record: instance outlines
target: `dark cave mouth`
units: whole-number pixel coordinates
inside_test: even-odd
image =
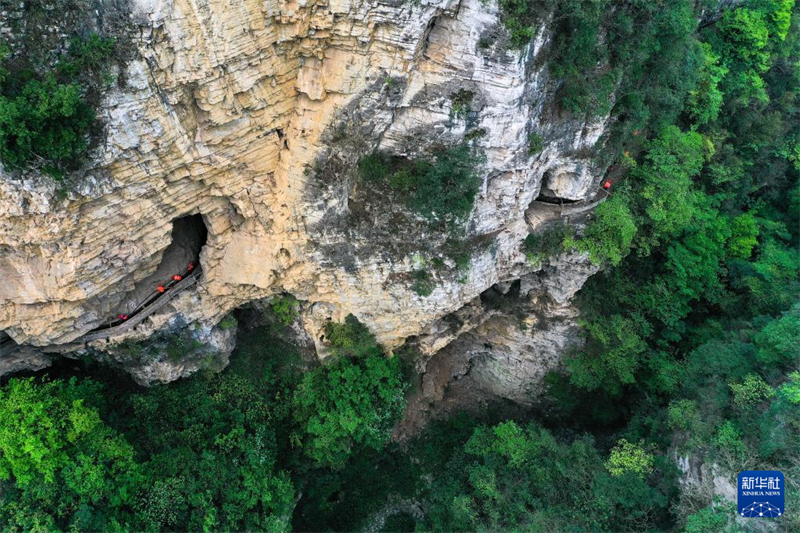
[[[538,197],[531,203],[540,202],[553,204],[560,205],[564,205],[573,204],[579,201],[563,198],[558,197],[555,193],[547,189],[542,189]]]
[[[203,216],[199,214],[193,214],[174,219],[170,243],[163,253],[161,260],[155,272],[143,280],[137,283],[137,290],[141,284],[149,290],[153,289],[160,283],[166,283],[176,275],[181,276],[199,266],[200,257],[203,247],[207,244],[208,232]]]
[[[9,334],[2,330],[0,330],[0,356],[4,355],[3,354],[3,348],[10,349],[17,346],[16,342],[11,338]]]
[[[172,288],[179,284],[180,280],[198,272],[201,266],[200,261],[201,253],[208,240],[208,230],[202,215],[198,213],[173,219],[170,244],[163,251],[160,263],[154,272],[136,283],[132,291],[126,294],[125,299],[114,313],[115,320],[97,329],[102,329],[131,319],[163,296],[171,294]]]
[[[199,260],[200,252],[207,242],[208,230],[202,215],[198,214],[184,216],[173,221],[173,227],[171,235],[172,241],[165,254],[165,257],[170,249],[176,246],[185,248],[194,258]]]

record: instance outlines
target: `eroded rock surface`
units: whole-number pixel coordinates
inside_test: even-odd
[[[520,246],[529,229],[525,214],[545,184],[549,194],[575,201],[593,196],[602,175],[590,156],[604,130],[605,122],[585,123],[558,114],[546,66],[549,32],[545,22],[533,44],[521,51],[505,50],[495,2],[441,0],[397,1],[132,0],[137,53],[124,70],[125,85],[108,94],[100,111],[106,134],[79,186],[60,202],[54,184],[42,176],[3,173],[0,180],[0,329],[19,343],[34,346],[66,345],[116,316],[160,264],[171,239],[174,219],[200,213],[209,234],[200,253],[203,280],[130,332],[109,342],[145,338],[180,322],[208,329],[235,307],[285,291],[306,302],[302,324],[318,345],[325,321],[354,314],[391,350],[414,336],[431,338],[423,351],[429,356],[442,349],[468,352],[472,371],[489,391],[525,402],[521,391],[557,361],[560,350],[575,336],[570,297],[592,271],[583,257],[551,262],[546,275],[534,274]],[[438,234],[387,196],[363,189],[356,181],[355,162],[376,148],[413,158],[436,146],[462,143],[466,139],[486,152],[482,186],[474,210],[462,231],[472,253],[468,268],[459,271],[440,249],[449,236]],[[477,326],[439,335],[445,317],[469,310],[491,286],[515,282],[529,313],[522,330],[504,314],[481,311]],[[188,374],[200,366],[181,364],[140,369],[140,381],[164,381]],[[428,297],[413,291],[411,273],[438,258],[444,266],[431,271],[435,287]],[[459,90],[472,94],[467,111],[452,108]],[[544,141],[544,150],[531,155],[528,136],[535,131]],[[547,293],[546,305],[533,295]]]
[[[522,276],[520,280],[497,284],[486,291],[477,299],[441,322],[444,327],[416,340],[423,350],[434,341],[445,345],[420,363],[420,382],[410,396],[410,405],[403,420],[395,430],[395,438],[401,441],[416,434],[430,418],[445,417],[461,410],[476,409],[499,398],[513,401],[520,406],[533,406],[544,395],[543,379],[548,372],[562,369],[562,355],[582,342],[575,308],[569,303],[573,295],[598,268],[590,263],[585,255],[569,253],[550,259],[537,271]]]

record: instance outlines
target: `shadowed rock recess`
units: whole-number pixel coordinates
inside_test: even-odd
[[[130,0],[131,52],[120,73],[121,83],[106,92],[98,112],[105,134],[65,199],[48,177],[4,171],[0,179],[0,325],[3,340],[0,371],[38,368],[58,354],[110,352],[123,341],[140,341],[189,324],[208,334],[231,309],[284,292],[302,301],[300,323],[324,357],[323,324],[354,314],[391,351],[411,339],[420,352],[426,402],[440,401],[444,386],[458,376],[476,391],[526,404],[537,394],[537,382],[577,337],[571,297],[595,270],[584,254],[566,253],[533,264],[526,259],[521,243],[533,228],[538,208],[548,220],[562,216],[543,197],[575,202],[593,200],[603,172],[592,160],[608,121],[581,122],[558,113],[545,61],[551,34],[546,22],[525,51],[487,49],[478,42],[498,27],[497,4],[478,0],[398,2],[388,1]],[[385,196],[364,189],[358,181],[357,160],[375,150],[412,159],[465,141],[484,153],[479,192],[469,218],[448,231],[465,243],[470,262],[457,266],[443,248],[448,236]],[[158,283],[172,262],[183,263],[198,249],[203,274],[199,281],[128,332],[86,345],[75,340],[110,321]],[[142,371],[140,362],[115,357],[142,382],[167,381],[192,372],[203,365],[163,360],[158,372]],[[432,289],[425,297],[414,287],[414,274],[425,264]],[[535,131],[544,149],[532,155],[528,141]],[[214,344],[224,363],[233,340]],[[181,256],[175,256],[178,237],[187,241]],[[573,226],[583,224],[582,215],[568,219]]]

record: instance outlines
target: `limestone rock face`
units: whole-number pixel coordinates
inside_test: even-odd
[[[129,341],[115,344],[102,351],[94,349],[78,350],[79,355],[83,352],[108,364],[125,369],[138,384],[148,386],[158,383],[166,383],[188,376],[201,369],[220,370],[227,366],[229,357],[235,346],[236,328],[211,327],[196,324],[192,328],[182,329],[180,334],[163,338],[155,337],[143,342],[133,342]],[[72,353],[66,357],[75,357]]]
[[[455,339],[475,353],[480,338],[513,358],[508,369],[477,365],[490,390],[518,398],[521,381],[535,376],[509,370],[541,358],[552,362],[575,331],[569,324],[527,333],[513,328],[505,317],[484,313],[477,329],[439,335],[445,317],[468,310],[490,287],[522,279],[527,294],[547,292],[552,302],[538,311],[567,319],[574,314],[568,300],[590,272],[585,258],[552,263],[545,277],[538,278],[520,247],[529,230],[525,214],[545,186],[549,194],[576,201],[592,197],[602,174],[590,157],[606,123],[584,123],[558,113],[546,67],[549,31],[545,22],[533,44],[519,51],[505,49],[495,1],[474,0],[130,0],[138,54],[124,69],[125,86],[108,94],[99,113],[105,125],[104,141],[66,199],[58,199],[56,186],[43,176],[0,173],[0,328],[18,344],[41,347],[65,346],[134,305],[171,243],[174,220],[199,213],[209,234],[200,254],[203,279],[131,331],[110,340],[143,339],[178,322],[209,328],[235,307],[285,291],[305,302],[302,322],[309,336],[319,345],[325,321],[353,313],[391,350],[414,336],[431,339],[422,349],[430,356]],[[457,269],[439,250],[448,235],[437,234],[387,196],[359,187],[354,163],[375,148],[414,158],[436,146],[457,144],[466,140],[486,152],[483,181],[474,211],[462,227],[464,241],[473,244],[468,268]],[[425,298],[413,290],[412,272],[437,260],[445,267],[430,270],[434,289]],[[195,365],[142,369],[141,381],[170,380],[193,371]],[[531,155],[528,136],[535,131],[544,141],[542,151]],[[455,107],[456,94],[469,94],[467,110]]]
[[[513,401],[520,406],[533,406],[545,392],[542,381],[547,372],[562,369],[562,356],[569,349],[581,345],[582,339],[577,321],[577,313],[570,303],[572,296],[598,268],[590,263],[584,254],[567,253],[550,259],[541,269],[511,283],[500,283],[487,290],[477,299],[441,322],[444,328],[417,339],[422,347],[435,340],[447,344],[420,364],[420,384],[411,395],[404,419],[395,430],[395,439],[403,440],[416,434],[430,418],[445,417],[455,411],[479,408],[483,403],[501,398]]]

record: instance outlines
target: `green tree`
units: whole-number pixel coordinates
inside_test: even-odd
[[[198,378],[176,384],[154,388],[130,398],[130,413],[127,419],[127,434],[134,437],[148,489],[136,502],[136,529],[151,531],[172,530],[251,530],[288,531],[294,502],[294,487],[287,473],[277,466],[278,446],[272,420],[277,414],[269,397],[264,397],[255,382],[232,371],[207,379]]]
[[[797,304],[779,318],[770,322],[759,332],[754,337],[754,341],[758,349],[756,356],[761,364],[772,366],[779,364],[790,364],[800,361],[800,304]]]
[[[736,506],[732,503],[727,503],[720,498],[714,500],[714,504],[709,506],[689,515],[686,525],[683,531],[686,533],[745,533],[744,529],[737,525],[733,518],[736,514]]]
[[[636,192],[639,199],[641,223],[637,224],[645,230],[639,233],[639,250],[645,252],[665,239],[676,235],[690,224],[696,212],[696,205],[699,199],[692,186],[692,178],[699,174],[704,165],[704,146],[703,137],[695,132],[682,132],[675,125],[667,128],[652,142],[642,164],[633,171],[631,178],[635,181]]]
[[[620,439],[617,444],[612,450],[609,458],[605,466],[613,476],[620,476],[628,472],[631,472],[639,476],[644,476],[649,474],[653,471],[654,456],[640,444],[631,443],[624,439]]]
[[[94,115],[90,107],[82,100],[80,87],[73,83],[66,84],[58,82],[52,75],[42,81],[30,80],[17,95],[10,96],[0,95],[0,159],[12,168],[23,166],[36,155],[47,161],[63,161],[72,162],[84,154],[87,148],[86,138],[88,130],[94,119]]]
[[[508,421],[491,427],[479,426],[460,450],[455,450],[445,469],[435,480],[426,517],[425,529],[436,531],[476,531],[539,530],[616,531],[638,524],[639,529],[654,527],[663,516],[667,501],[659,489],[648,485],[644,477],[627,472],[614,480],[605,469],[602,460],[590,437],[579,437],[568,444],[558,441],[547,431],[534,424],[524,426]]]
[[[91,34],[86,39],[73,39],[66,54],[50,69],[39,75],[32,65],[17,65],[12,71],[4,67],[11,50],[0,47],[0,161],[10,169],[22,168],[33,161],[55,177],[61,176],[61,169],[74,168],[86,154],[91,130],[95,122],[95,113],[89,100],[96,100],[99,87],[103,82],[96,79],[114,52],[114,40]]]
[[[750,408],[767,399],[771,398],[775,393],[774,389],[759,376],[751,373],[747,375],[741,383],[733,383],[729,384],[734,396],[734,404],[740,408],[745,409]]]
[[[570,372],[570,379],[573,384],[591,390],[603,387],[618,392],[620,384],[631,384],[635,382],[635,372],[640,363],[642,354],[646,353],[647,345],[643,337],[647,335],[648,327],[645,321],[628,318],[618,314],[614,314],[605,318],[602,322],[588,322],[584,325],[588,339],[587,346],[582,353],[567,360],[567,366]]]
[[[695,89],[690,91],[687,103],[688,112],[693,122],[698,125],[706,124],[717,119],[723,104],[724,96],[719,87],[721,81],[729,70],[720,63],[720,56],[716,54],[708,43],[702,43],[703,63],[700,68],[700,78]]]
[[[398,193],[409,208],[430,221],[456,222],[464,219],[471,211],[481,183],[479,170],[484,159],[482,154],[465,144],[438,151],[432,159],[419,159],[411,161],[399,158],[391,158],[384,154],[375,153],[362,158],[359,163],[361,178],[368,182],[386,182]]]
[[[731,257],[742,259],[749,259],[753,250],[758,244],[757,238],[759,234],[758,224],[755,216],[751,213],[745,213],[734,218],[731,224],[731,230],[732,234],[728,244],[729,251]]]
[[[3,504],[0,519],[3,529],[56,528],[83,530],[115,530],[129,525],[131,517],[127,511],[141,488],[142,474],[134,459],[134,451],[124,438],[101,420],[97,405],[102,405],[100,390],[97,384],[90,381],[38,381],[31,379],[12,379],[0,392],[0,479],[11,484],[0,492]]]
[[[607,262],[615,266],[619,264],[629,251],[637,229],[631,213],[626,204],[625,196],[616,196],[602,204],[595,211],[594,218],[587,227],[583,238],[576,241],[567,240],[567,246],[572,245],[579,250],[589,253],[590,259],[597,264],[603,264]]]
[[[306,454],[320,465],[341,469],[349,456],[361,446],[378,450],[388,441],[392,427],[401,414],[405,404],[403,393],[405,387],[398,358],[387,358],[366,328],[350,314],[344,324],[330,324],[326,329],[335,361],[307,372],[295,390],[292,399],[293,413],[300,427],[299,439]]]

